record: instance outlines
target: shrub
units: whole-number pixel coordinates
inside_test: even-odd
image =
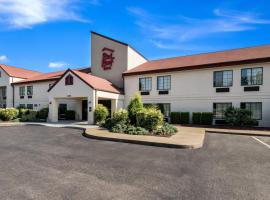
[[[156,134],[154,135],[166,136],[170,136],[174,134],[178,131],[177,128],[170,124],[166,123],[161,127],[160,127],[152,133]]]
[[[23,116],[21,115],[29,114],[29,111],[31,110],[24,108],[18,108],[19,113],[18,117],[20,118]]]
[[[171,116],[170,114],[171,119],[171,123],[174,124],[179,124],[180,122],[180,112],[171,112]]]
[[[75,120],[75,111],[73,110],[66,110],[65,113],[65,119],[68,120]]]
[[[201,124],[201,119],[202,113],[200,112],[196,112],[192,113],[192,123],[195,124]]]
[[[96,124],[100,124],[104,123],[106,119],[109,115],[109,111],[108,111],[107,107],[103,106],[102,104],[98,104],[96,107],[96,108],[94,112],[94,119]]]
[[[38,121],[37,116],[37,111],[34,111],[30,110],[30,111],[25,113],[25,114],[22,115],[21,120],[22,121],[27,122],[31,121],[29,122],[34,122]]]
[[[38,118],[46,121],[48,116],[49,110],[49,108],[45,107],[47,108],[43,108],[39,111],[38,112],[37,116],[38,114],[37,118],[38,116]]]
[[[209,112],[203,112],[201,115],[201,124],[206,125],[212,125],[213,121],[213,113]]]
[[[129,119],[127,110],[124,109],[120,109],[113,114],[113,118],[112,119],[114,124],[127,124],[129,123]]]
[[[228,125],[235,126],[253,126],[258,124],[257,120],[252,119],[251,114],[253,114],[249,111],[245,109],[242,109],[231,107],[225,111],[225,120]]]
[[[9,121],[17,118],[19,114],[19,113],[18,109],[14,108],[8,108],[4,109],[0,109],[0,119],[4,121]]]
[[[116,133],[124,133],[126,131],[127,127],[127,125],[123,124],[115,124],[111,129],[110,131]]]
[[[163,115],[160,110],[159,110],[155,107],[150,107],[148,108],[144,108],[139,111],[136,116],[137,126],[142,127],[150,131],[157,129],[158,126],[162,125],[163,121]]]
[[[181,112],[180,115],[180,124],[189,124],[189,112]]]
[[[128,107],[128,112],[130,123],[133,125],[137,125],[136,122],[137,122],[136,117],[137,113],[143,109],[143,105],[141,97],[142,96],[138,93],[136,93],[132,99],[130,101]]]
[[[127,128],[125,132],[126,134],[135,135],[145,135],[149,133],[146,129],[141,127],[130,126],[128,127]]]

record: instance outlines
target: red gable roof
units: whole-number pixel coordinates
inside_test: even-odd
[[[34,76],[42,74],[41,73],[41,72],[30,70],[22,68],[17,67],[9,66],[2,64],[0,64],[0,68],[2,68],[9,76],[18,78],[22,78],[26,79]]]
[[[115,86],[112,83],[105,79],[95,76],[91,74],[84,73],[77,70],[74,70],[68,69],[61,77],[48,91],[50,91],[56,84],[57,86],[58,81],[60,81],[62,77],[64,77],[66,73],[70,72],[74,74],[75,75],[89,86],[94,89],[101,91],[109,92],[114,93],[121,94],[122,92]]]
[[[197,69],[224,66],[241,64],[245,63],[245,64],[257,62],[266,62],[270,61],[270,45],[264,45],[266,46],[261,46],[245,48],[232,50],[220,51],[221,52],[207,53],[187,56],[183,56],[172,58],[150,61],[142,64],[134,68],[123,73],[124,76],[139,74],[156,73],[170,71],[176,71]]]
[[[46,73],[31,77],[31,78],[24,80],[18,81],[12,84],[15,84],[13,85],[19,84],[30,83],[37,82],[50,81],[54,81],[59,79],[66,71],[67,70],[63,70],[61,71],[54,72],[48,73]],[[81,71],[87,73],[89,73],[91,71],[89,67],[87,68],[80,68],[75,70]]]

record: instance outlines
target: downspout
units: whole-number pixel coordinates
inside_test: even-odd
[[[12,78],[12,85],[11,83],[12,87],[12,98],[13,96],[12,100],[13,108],[15,107],[15,94],[13,80],[13,76]]]

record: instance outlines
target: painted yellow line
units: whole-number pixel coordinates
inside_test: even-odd
[[[269,145],[257,138],[253,136],[252,137],[252,138],[264,145],[270,149],[270,145]]]

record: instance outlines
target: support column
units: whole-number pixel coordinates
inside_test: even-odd
[[[88,123],[90,124],[94,124],[94,112],[96,104],[96,97],[97,99],[96,93],[97,92],[93,91],[93,97],[89,97],[87,98],[88,104]]]
[[[53,100],[52,98],[49,102],[49,122],[58,122],[58,104],[57,100],[53,98]]]

